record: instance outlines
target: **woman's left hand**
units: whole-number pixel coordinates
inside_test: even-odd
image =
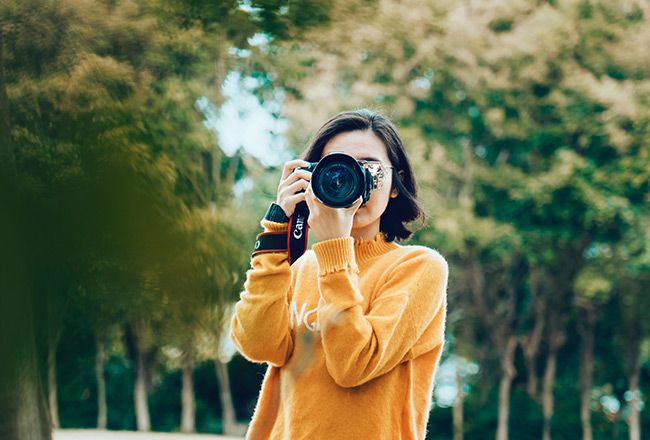
[[[313,193],[311,186],[310,184],[305,190],[306,194],[305,200],[309,208],[308,224],[311,230],[316,236],[318,241],[324,241],[330,239],[344,237],[349,237],[351,233],[354,215],[362,203],[362,197],[358,198],[353,205],[347,208],[332,208],[325,205],[319,201]]]

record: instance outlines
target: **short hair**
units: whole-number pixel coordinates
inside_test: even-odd
[[[324,148],[331,139],[340,133],[361,130],[371,130],[386,146],[387,154],[392,166],[392,175],[393,187],[399,191],[396,198],[390,198],[387,206],[380,220],[380,230],[384,235],[387,241],[403,240],[408,238],[414,233],[404,225],[419,218],[424,222],[425,216],[424,210],[417,198],[417,189],[414,174],[406,153],[404,144],[393,123],[381,113],[365,108],[342,112],[336,115],[323,124],[311,140],[302,155],[302,159],[311,162],[316,162],[321,159]]]

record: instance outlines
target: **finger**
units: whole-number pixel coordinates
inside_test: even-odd
[[[363,199],[361,195],[349,208],[346,208],[347,210],[354,211],[358,209],[363,202]]]
[[[281,189],[281,193],[283,193],[287,195],[293,195],[297,193],[298,191],[306,189],[310,184],[309,182],[302,179],[296,181],[282,190]]]
[[[305,190],[305,200],[309,207],[311,211],[313,209],[314,203],[313,199],[314,197],[311,186],[310,184]]]
[[[309,181],[311,180],[311,175],[312,173],[306,170],[296,169],[295,169],[293,173],[289,174],[290,175],[279,184],[282,185],[288,185],[296,181],[297,180],[301,179]]]
[[[305,161],[301,159],[296,159],[286,162],[284,165],[282,175],[282,180],[286,179],[293,171],[295,168],[300,167],[305,167],[309,166],[309,162]]]
[[[287,197],[287,203],[295,207],[298,203],[305,200],[305,194],[306,193],[303,192]]]

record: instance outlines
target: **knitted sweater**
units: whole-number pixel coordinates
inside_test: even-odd
[[[431,405],[434,377],[444,343],[448,267],[444,258],[436,251],[424,246],[399,244],[387,241],[379,232],[372,241],[347,237],[317,242],[290,267],[286,253],[264,253],[254,256],[232,319],[232,337],[241,354],[251,361],[269,363],[246,439],[371,439],[375,440],[424,439]],[[268,231],[286,230],[287,224],[263,219],[260,224]]]

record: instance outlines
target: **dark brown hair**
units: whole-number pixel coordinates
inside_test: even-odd
[[[317,162],[321,159],[324,148],[331,139],[340,133],[361,130],[371,130],[386,146],[387,154],[392,166],[392,177],[393,187],[399,191],[396,198],[390,198],[387,206],[380,220],[380,230],[389,241],[409,239],[413,232],[404,225],[420,217],[424,223],[425,214],[417,198],[416,184],[412,168],[407,157],[403,142],[392,122],[386,117],[375,111],[365,108],[356,110],[341,112],[329,120],[321,127],[310,141],[302,156],[303,161]]]

